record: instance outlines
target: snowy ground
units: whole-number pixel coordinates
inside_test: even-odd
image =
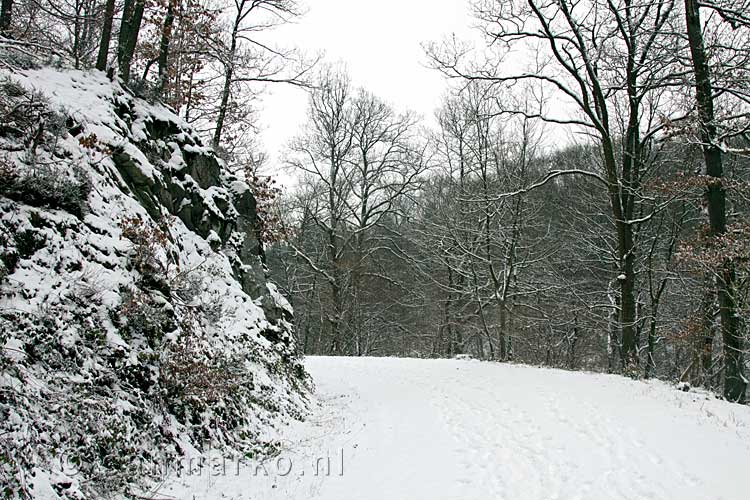
[[[162,488],[155,497],[203,500],[234,499],[417,500],[568,499],[743,500],[749,498],[747,476],[750,471],[750,407],[728,404],[696,392],[684,393],[662,383],[637,382],[618,377],[464,360],[436,360],[309,357],[306,363],[316,382],[321,405],[307,422],[286,430],[286,449],[275,459],[263,464],[225,465],[201,475],[185,476]]]

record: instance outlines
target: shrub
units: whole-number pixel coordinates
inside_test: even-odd
[[[20,172],[7,162],[0,162],[0,194],[17,201],[33,206],[64,210],[79,218],[83,217],[88,208],[88,197],[92,188],[90,179],[83,167],[72,165],[68,176],[62,169],[47,165],[40,165]]]
[[[156,226],[147,223],[138,217],[125,217],[119,224],[123,237],[131,242],[133,246],[130,261],[135,269],[145,277],[152,277],[156,274],[167,275],[167,264],[161,262],[159,254],[166,249],[169,240],[167,223],[163,222]]]
[[[277,185],[275,179],[268,177],[262,177],[258,175],[252,165],[245,167],[245,178],[256,200],[257,205],[256,208],[259,227],[258,233],[258,237],[263,244],[270,244],[288,239],[288,230],[280,216],[276,205],[282,192],[281,188]]]
[[[0,80],[0,137],[8,138],[14,150],[26,150],[20,161],[25,164],[22,169],[5,159],[0,159],[0,195],[31,205],[65,210],[80,218],[86,212],[88,196],[92,188],[88,174],[83,167],[56,159],[43,161],[38,158],[38,150],[42,149],[52,153],[57,149],[57,141],[67,133],[65,116],[51,108],[48,99],[41,93],[29,91],[19,84],[9,79]]]
[[[193,332],[187,329],[176,343],[168,348],[166,358],[161,365],[161,380],[171,407],[190,401],[206,404],[216,403],[230,396],[238,390],[240,383],[247,377],[238,375],[232,368],[238,364],[224,355],[220,355],[210,360],[201,346],[200,341]]]
[[[124,292],[122,302],[116,310],[116,323],[121,327],[120,331],[126,339],[145,339],[150,347],[154,348],[158,346],[166,332],[176,329],[173,312],[166,304],[160,304],[149,294],[139,290]]]
[[[54,149],[57,139],[66,133],[64,116],[51,108],[48,99],[40,92],[26,90],[23,86],[9,79],[0,80],[0,137],[7,137],[15,139],[22,143],[32,157],[32,162],[38,146],[46,146],[50,151]]]

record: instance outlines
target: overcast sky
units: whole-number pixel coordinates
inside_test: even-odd
[[[286,46],[295,45],[309,52],[325,51],[325,61],[345,63],[355,85],[364,87],[400,109],[411,109],[430,118],[446,88],[446,83],[439,73],[426,67],[426,59],[421,43],[435,41],[454,34],[459,38],[469,38],[472,34],[469,0],[306,0],[307,13],[294,24],[278,28],[273,35],[278,44]],[[300,129],[305,120],[307,97],[304,91],[286,86],[275,86],[264,99],[261,120],[264,127],[263,140],[273,165],[279,165],[281,152],[284,146]]]

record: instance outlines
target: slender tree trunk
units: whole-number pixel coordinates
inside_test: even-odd
[[[652,301],[650,312],[649,328],[647,342],[646,362],[645,366],[644,377],[647,379],[651,378],[655,372],[656,368],[654,353],[655,355],[656,339],[657,316],[658,308],[658,301]]]
[[[620,324],[620,316],[621,306],[620,297],[618,297],[611,284],[608,291],[608,297],[610,302],[611,308],[608,318],[607,346],[608,372],[613,373],[617,362],[617,357],[620,352],[620,341],[618,337],[618,328]]]
[[[125,0],[118,44],[118,64],[120,76],[125,83],[129,82],[130,77],[132,60],[134,55],[145,6],[145,0]]]
[[[334,188],[337,184],[337,180],[340,166],[337,161],[337,144],[330,142],[329,147],[330,164],[329,177],[331,187],[328,192],[328,210],[329,214],[328,243],[329,260],[332,279],[330,283],[333,311],[333,315],[329,321],[331,326],[331,337],[330,354],[338,354],[341,348],[340,341],[340,329],[343,313],[342,280],[339,258],[338,236],[337,232],[339,225],[339,215],[337,211],[337,193]],[[231,72],[225,82],[228,86],[231,79]],[[213,140],[218,141],[221,136],[215,136]],[[217,122],[217,133],[221,132]]]
[[[703,322],[702,327],[702,334],[697,340],[696,347],[697,355],[700,359],[699,368],[700,373],[699,382],[703,387],[710,387],[710,373],[712,362],[715,305],[716,294],[713,276],[707,273],[704,285],[704,294],[701,313]]]
[[[440,356],[441,351],[442,353],[443,336],[444,330],[446,326],[445,319],[446,317],[443,310],[442,320],[440,324],[437,329],[436,334],[433,338],[433,342],[432,346],[431,357],[435,358]]]
[[[73,25],[72,34],[73,38],[72,53],[74,65],[74,69],[80,69],[80,53],[82,24],[83,20],[81,15],[82,5],[81,1],[77,1],[75,5],[75,15],[73,19]]]
[[[192,108],[193,100],[193,83],[195,78],[196,70],[195,64],[191,64],[190,68],[188,85],[187,88],[187,95],[185,99],[184,110],[184,117],[186,122],[190,123],[190,113]],[[182,87],[179,84],[178,87]]]
[[[701,355],[701,368],[702,376],[701,385],[708,388],[711,388],[711,369],[713,362],[713,337],[707,332],[703,339]]]
[[[231,91],[231,84],[233,76],[233,71],[232,62],[226,66],[225,78],[219,110],[216,122],[216,126],[212,142],[212,146],[216,151],[220,144],[227,113]]]
[[[631,369],[638,365],[636,338],[636,315],[634,254],[633,250],[632,231],[629,227],[622,231],[626,233],[622,259],[624,263],[620,280],[620,314],[621,336],[621,363],[624,370]]]
[[[163,26],[158,57],[158,76],[157,91],[158,95],[162,96],[168,77],[168,60],[170,44],[172,36],[172,32],[175,16],[175,0],[169,0]]]
[[[579,337],[578,317],[576,313],[574,316],[574,322],[572,335],[570,340],[569,353],[569,368],[575,370],[577,367],[577,354],[576,349]]]
[[[454,318],[455,350],[454,354],[465,354],[471,338],[468,333],[465,335],[462,326],[463,325],[467,324],[462,311],[462,295],[459,291],[455,298]],[[457,290],[465,290],[464,283],[464,276],[459,272],[454,278],[454,285]]]
[[[0,33],[4,34],[8,34],[10,30],[12,22],[13,4],[13,0],[2,0],[0,11]]]
[[[639,189],[640,165],[641,158],[640,120],[637,77],[638,73],[632,48],[628,53],[626,74],[629,105],[628,125],[625,136],[625,149],[622,162],[622,186],[620,193],[622,220],[617,220],[620,236],[620,259],[622,268],[621,291],[622,365],[625,371],[633,373],[639,362],[638,355],[638,315],[636,295],[635,253],[635,227],[628,222],[634,217],[636,194]],[[634,46],[636,41],[631,34],[630,45]],[[630,8],[630,0],[625,3]]]
[[[644,376],[647,379],[654,376],[656,369],[655,354],[655,350],[657,342],[657,321],[662,294],[666,288],[668,281],[665,277],[659,285],[658,289],[654,289],[652,272],[653,273],[652,261],[653,247],[650,255],[649,255],[648,274],[650,302],[649,309],[649,328],[647,338],[647,346]],[[676,241],[676,235],[669,246],[673,249]],[[672,252],[670,248],[669,255],[670,257]]]
[[[448,268],[448,295],[445,299],[445,324],[447,325],[448,333],[448,344],[446,347],[447,356],[454,356],[458,349],[458,344],[456,341],[456,333],[453,328],[453,319],[451,313],[451,305],[453,301],[453,293],[450,291],[453,287],[453,271],[449,265]]]
[[[310,347],[309,342],[311,335],[310,328],[308,323],[305,323],[305,325],[303,329],[304,334],[302,350],[303,354],[312,354],[310,351]]]
[[[633,228],[628,222],[631,211],[629,207],[631,184],[630,178],[623,173],[623,179],[618,178],[618,170],[614,147],[612,141],[603,136],[602,141],[602,150],[608,185],[608,193],[615,223],[617,235],[617,246],[619,262],[619,267],[617,279],[619,287],[619,297],[613,300],[613,290],[609,290],[611,304],[616,305],[617,328],[619,328],[620,338],[615,345],[613,337],[617,337],[617,332],[610,330],[610,339],[608,345],[610,357],[610,370],[614,370],[614,356],[616,347],[619,354],[621,370],[637,365],[637,351],[635,329],[636,310],[635,303],[635,252]],[[623,170],[629,169],[627,160],[623,165]],[[603,102],[599,108],[606,108]],[[626,151],[626,157],[631,153]]]
[[[481,301],[477,291],[477,301],[479,305],[479,310],[482,327],[484,333],[488,343],[489,359],[495,359],[495,350],[493,344],[493,339],[490,331],[489,330]]]
[[[501,361],[506,361],[508,356],[507,353],[506,328],[507,327],[506,323],[507,323],[506,305],[505,300],[502,300],[499,305],[500,308],[499,313],[499,336],[498,340],[499,346],[499,355]]]
[[[477,358],[481,359],[485,359],[483,344],[483,335],[482,335],[478,333],[474,336],[477,354]]]
[[[231,40],[230,50],[228,55],[228,59],[225,63],[225,70],[224,81],[220,104],[213,138],[212,145],[215,150],[220,146],[224,125],[228,109],[231,92],[231,86],[234,75],[234,62],[237,44],[237,37],[239,28],[240,18],[238,14],[233,30]]]
[[[713,93],[710,70],[704,43],[698,2],[694,0],[685,0],[686,25],[695,79],[696,98],[701,128],[701,141],[707,176],[712,178],[707,187],[704,195],[707,201],[711,237],[718,237],[726,233],[726,194],[722,182],[723,173],[722,152],[717,142],[717,131],[715,123]],[[732,401],[744,401],[747,382],[744,376],[742,340],[736,306],[734,292],[736,277],[733,263],[729,258],[725,258],[717,271],[717,291],[725,358],[724,379],[724,397]]]
[[[93,46],[100,31],[98,11],[98,5],[93,0],[84,1],[83,14],[83,22],[81,38],[82,38],[84,46],[89,47]],[[89,64],[88,56],[86,54],[82,54],[85,58],[85,64]]]
[[[341,322],[343,314],[343,308],[341,288],[338,283],[331,283],[331,290],[333,311],[333,315],[329,317],[329,323],[331,327],[331,340],[328,354],[334,355],[342,353],[341,330]]]
[[[126,57],[126,49],[128,44],[128,40],[130,35],[132,19],[135,7],[135,0],[124,0],[119,32],[118,39],[117,54],[118,72],[121,76],[124,68],[124,64]],[[127,70],[129,75],[129,67]]]
[[[507,316],[507,327],[506,340],[507,344],[506,355],[506,360],[511,361],[513,360],[514,353],[513,352],[513,336],[515,332],[514,329],[514,300],[512,297],[510,300],[510,305]]]

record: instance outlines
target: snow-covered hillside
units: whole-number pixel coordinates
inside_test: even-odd
[[[683,392],[661,382],[642,382],[611,375],[592,374],[477,361],[311,357],[305,362],[317,385],[320,405],[314,417],[287,432],[286,446],[277,459],[239,469],[230,468],[173,480],[159,498],[210,500],[227,499],[428,500],[571,500],[575,499],[742,500],[748,498],[747,473],[750,462],[750,407],[722,402],[703,392]]]
[[[134,480],[160,477],[157,467],[196,447],[219,446],[243,455],[273,450],[272,427],[288,418],[302,416],[306,407],[308,379],[296,354],[289,306],[264,275],[255,200],[241,173],[231,172],[190,126],[165,107],[140,100],[100,73],[40,68],[0,74],[0,394],[0,495],[9,498],[97,498],[131,489]]]

